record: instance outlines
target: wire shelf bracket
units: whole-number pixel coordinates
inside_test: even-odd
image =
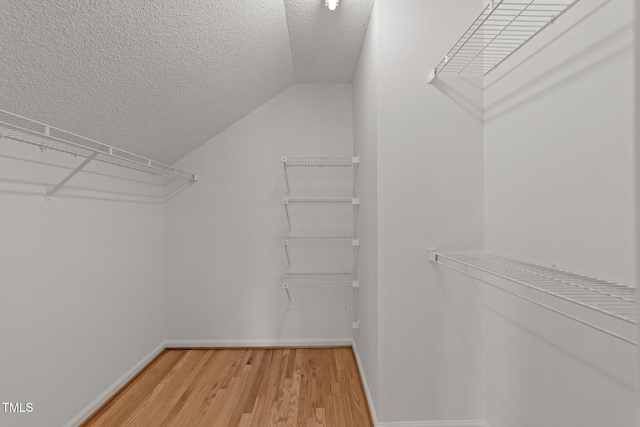
[[[73,155],[75,157],[85,157],[84,161],[70,173],[58,184],[46,193],[45,200],[49,203],[55,194],[74,176],[92,161],[112,164],[141,172],[173,179],[180,178],[193,182],[198,180],[197,175],[182,171],[173,167],[139,155],[72,133],[4,110],[0,110],[0,137],[40,147],[43,152],[48,149]]]
[[[45,198],[46,202],[50,203],[54,194],[61,188],[74,176],[79,172],[98,155],[98,152],[94,152],[88,157],[68,175],[59,183],[52,189],[46,193]]]
[[[580,0],[491,0],[438,64],[432,69],[428,71],[427,80],[430,85],[440,73],[487,75],[525,45],[533,38],[554,22]]]
[[[429,249],[429,260],[450,269],[542,307],[631,344],[637,345],[637,342],[617,332],[612,331],[610,327],[604,327],[591,320],[592,316],[587,320],[571,311],[558,308],[552,301],[561,301],[579,309],[587,309],[587,312],[603,315],[603,319],[611,319],[635,326],[638,322],[638,313],[636,291],[634,287],[581,274],[558,269],[555,265],[549,267],[493,253],[481,251],[467,251],[443,252],[433,249]],[[509,290],[490,279],[486,279],[484,275],[505,280],[519,285],[524,289],[524,293]],[[549,304],[533,296],[531,292],[551,298]]]

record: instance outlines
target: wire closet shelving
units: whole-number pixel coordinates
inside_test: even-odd
[[[326,273],[314,274],[299,274],[291,273],[284,276],[283,283],[283,287],[288,288],[326,287],[348,287],[359,288],[359,280],[357,276],[351,273],[337,274]]]
[[[360,283],[356,274],[358,254],[360,242],[356,235],[357,218],[360,201],[354,194],[359,157],[282,157],[287,195],[281,199],[285,211],[288,229],[282,241],[286,257],[287,267],[281,284],[286,291],[288,300],[293,301],[289,289],[332,288],[353,288],[353,317],[357,320],[357,309],[356,298]],[[355,321],[352,326],[357,329],[359,323]]]
[[[162,163],[70,132],[27,118],[0,109],[0,138],[5,138],[40,147],[41,150],[51,150],[68,154],[85,159],[76,168],[45,195],[47,201],[73,177],[92,161],[113,165],[144,173],[166,178],[170,180],[179,178],[188,181],[197,181],[197,176]]]
[[[479,251],[452,252],[431,250],[431,260],[448,268],[475,279],[561,315],[635,345],[636,341],[608,328],[596,323],[590,313],[596,313],[603,320],[612,319],[626,324],[635,325],[638,321],[636,288],[627,285],[516,259],[494,253]],[[496,277],[520,286],[520,290],[510,290],[496,283]],[[573,306],[585,311],[586,317],[573,310],[569,310]],[[555,304],[553,300],[564,302],[564,306]]]
[[[359,161],[359,157],[282,157],[281,161],[283,165],[286,185],[286,191],[288,199],[307,199],[318,202],[322,199],[340,199],[353,198],[353,191],[355,185]]]
[[[437,65],[428,72],[428,82],[431,83],[435,77],[442,73],[486,75],[500,65],[528,42],[576,4],[580,0],[492,0],[487,5]]]
[[[282,200],[285,210],[289,234],[291,236],[304,235],[317,236],[352,237],[360,202],[358,198],[283,198]]]

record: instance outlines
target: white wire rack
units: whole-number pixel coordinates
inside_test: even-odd
[[[281,161],[289,167],[302,166],[316,166],[321,167],[325,166],[342,167],[350,167],[359,162],[358,157],[283,157]]]
[[[288,247],[297,245],[302,246],[346,246],[359,247],[359,239],[354,237],[311,237],[289,236],[282,241],[283,246]]]
[[[347,198],[341,197],[343,198],[283,198],[283,203],[292,203],[313,204],[317,203],[321,204],[332,203],[344,203],[356,205],[359,204],[359,199],[355,198]]]
[[[303,288],[320,286],[318,287],[346,287],[359,288],[359,281],[356,275],[348,273],[342,274],[330,274],[322,273],[320,274],[288,274],[282,279],[283,287],[288,288]]]
[[[292,287],[286,290],[294,302],[287,307],[287,316],[282,319],[281,328],[284,336],[346,336],[351,333],[354,326],[353,319],[357,317],[357,308],[355,291],[350,287],[324,287],[316,286],[303,288],[299,287]],[[337,335],[339,331],[342,335]]]
[[[106,163],[157,176],[173,179],[180,178],[189,181],[197,181],[197,176],[133,153],[87,138],[2,110],[0,110],[0,137],[9,139],[40,147],[43,151],[50,150],[61,152],[85,159],[82,163],[46,195],[48,200],[68,181],[91,161]]]
[[[539,33],[552,23],[580,0],[492,0],[483,10],[443,58],[428,74],[429,84],[439,73],[472,74],[486,75],[502,63]]]
[[[341,293],[346,288],[352,288],[350,292],[353,305],[354,320],[357,318],[357,295],[360,284],[356,274],[360,241],[355,234],[360,200],[354,194],[359,158],[355,157],[282,157],[287,194],[282,200],[288,226],[288,232],[282,242],[286,256],[286,271],[282,280],[282,284],[291,303],[292,299],[291,290],[307,291],[314,288],[327,289],[340,288]],[[354,327],[360,324],[355,320]]]
[[[351,237],[356,223],[359,204],[359,198],[283,198],[282,202],[284,206],[290,235],[301,236]]]
[[[636,324],[638,320],[636,289],[630,286],[520,260],[492,253],[475,251],[455,252],[443,252],[432,250],[431,260],[465,275],[477,279],[567,317],[633,344],[635,341],[596,324],[591,320],[586,320],[564,310],[552,307],[550,303],[544,303],[536,300],[529,290],[537,292],[543,295],[553,297],[550,301],[557,299],[579,307],[628,324]],[[473,273],[481,273],[507,280],[525,288],[526,294],[510,292],[506,289]]]
[[[286,291],[290,301],[295,297],[295,291],[304,292],[308,298],[310,292],[325,291],[330,291],[333,293],[334,305],[342,305],[350,314],[348,318],[351,319],[351,327],[355,329],[359,328],[359,321],[353,319],[358,319],[358,309],[357,298],[360,285],[359,280],[355,274],[330,274],[323,273],[319,274],[289,274],[285,275],[282,282],[282,286]],[[307,298],[299,298],[303,301]],[[334,307],[328,309],[334,311]]]
[[[287,263],[287,274],[355,274],[357,266],[357,258],[359,247],[359,240],[354,238],[298,237],[290,237],[282,241],[285,251]]]
[[[283,165],[286,185],[286,192],[290,198],[348,198],[353,196],[359,161],[359,157],[282,157],[281,161]]]

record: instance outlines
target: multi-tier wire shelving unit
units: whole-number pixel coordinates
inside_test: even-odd
[[[428,82],[430,83],[441,73],[448,73],[456,75],[468,74],[485,76],[509,58],[531,40],[576,4],[580,0],[492,0],[487,5],[435,67],[428,72]]]
[[[282,241],[286,259],[286,270],[281,283],[291,304],[292,300],[291,290],[317,288],[351,288],[353,292],[353,305],[352,326],[358,329],[357,299],[360,283],[356,273],[360,241],[356,234],[358,212],[360,201],[354,194],[359,162],[359,157],[282,157],[286,187],[286,194],[281,200],[286,215],[287,231]]]
[[[44,198],[48,202],[52,201],[54,195],[77,174],[91,162],[108,164],[162,178],[162,185],[170,191],[164,197],[171,196],[171,189],[180,188],[171,185],[175,180],[181,183],[197,181],[197,175],[182,171],[171,166],[119,148],[54,127],[4,110],[0,110],[0,139],[4,138],[39,147],[42,152],[50,150],[66,154],[82,160],[77,167],[68,173],[58,184],[47,191]]]
[[[563,316],[632,344],[636,344],[636,325],[638,321],[638,313],[636,289],[631,286],[559,269],[554,266],[546,266],[498,254],[481,251],[440,251],[433,249],[430,252],[430,260],[465,275]]]

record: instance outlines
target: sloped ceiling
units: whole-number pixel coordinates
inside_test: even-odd
[[[167,163],[174,162],[295,82],[351,82],[354,73],[373,0],[343,0],[335,13],[329,13],[321,0],[101,0],[2,0],[0,6],[0,108]]]
[[[335,12],[330,12],[324,5],[324,0],[285,0],[286,11],[293,56],[295,74],[297,82],[313,82],[334,83],[351,82],[356,68],[369,20],[373,0],[342,0]]]

